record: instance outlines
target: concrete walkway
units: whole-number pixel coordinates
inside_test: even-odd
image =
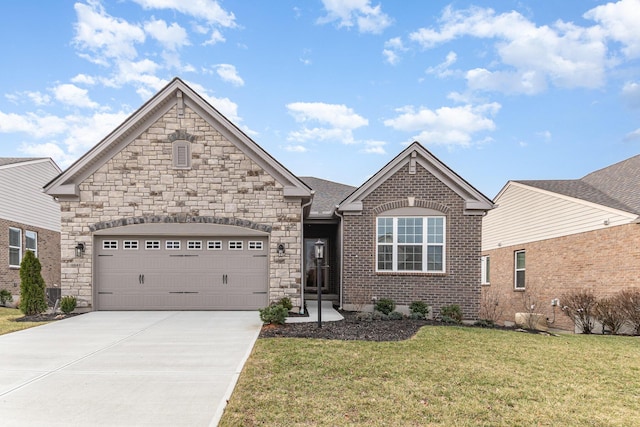
[[[317,301],[307,300],[306,303],[309,316],[307,317],[289,317],[286,319],[286,323],[294,323],[317,322],[318,310],[318,306]],[[322,307],[321,318],[322,322],[329,321],[338,321],[344,319],[342,315],[334,309],[331,301],[322,301]]]
[[[217,424],[261,329],[258,312],[219,312],[93,312],[30,329],[0,336],[0,424],[4,426],[208,426]]]

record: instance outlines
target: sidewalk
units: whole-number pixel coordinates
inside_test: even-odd
[[[306,317],[286,317],[286,323],[294,323],[317,322],[318,316],[318,308],[317,301],[312,300],[310,301],[306,301],[307,310],[310,316]],[[331,301],[322,301],[322,307],[321,318],[322,322],[333,321],[339,321],[344,319],[342,315],[334,309]]]

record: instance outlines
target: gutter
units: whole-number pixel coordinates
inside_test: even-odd
[[[344,237],[344,216],[339,213],[338,210],[339,205],[336,205],[334,211],[335,215],[337,215],[340,219],[340,237],[339,241],[340,261],[339,287],[340,291],[340,297],[339,309],[342,310],[343,308],[343,277],[344,253],[343,245]]]
[[[304,286],[304,248],[304,211],[306,207],[310,206],[313,202],[315,191],[311,189],[311,196],[309,201],[301,206],[301,243],[300,260],[301,274],[300,281],[301,279],[300,286],[301,304],[299,312],[302,316],[305,312]]]

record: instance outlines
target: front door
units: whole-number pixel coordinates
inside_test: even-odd
[[[317,291],[317,275],[315,253],[315,243],[319,240],[324,243],[324,258],[322,261],[322,275],[321,279],[323,292],[328,291],[329,279],[329,267],[327,261],[330,257],[330,252],[329,240],[325,238],[310,238],[308,239],[304,239],[304,255],[305,263],[304,267],[305,271],[305,289],[310,290]]]

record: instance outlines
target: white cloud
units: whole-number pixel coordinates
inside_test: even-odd
[[[410,34],[409,38],[426,49],[467,36],[483,39],[492,39],[496,41],[495,47],[501,62],[493,67],[494,71],[483,68],[478,68],[467,73],[467,79],[474,89],[533,94],[545,90],[548,81],[559,87],[575,87],[598,88],[604,85],[607,60],[607,48],[604,42],[604,32],[598,27],[583,27],[557,20],[552,26],[537,26],[519,13],[514,11],[497,15],[494,10],[476,7],[463,10],[455,10],[449,6],[444,11],[441,17],[439,29],[423,28]]]
[[[368,120],[357,114],[350,108],[344,105],[338,104],[330,104],[318,102],[304,103],[306,102],[295,102],[287,105],[290,114],[299,122],[304,122],[315,121],[326,124],[336,128],[353,129],[368,125]]]
[[[322,0],[324,6],[327,12],[326,16],[322,17],[317,20],[318,24],[323,24],[338,21],[338,28],[345,27],[350,28],[356,25],[360,33],[371,33],[376,34],[380,33],[386,28],[392,24],[392,19],[386,14],[382,12],[380,5],[372,6],[370,0]]]
[[[369,154],[379,154],[383,155],[386,154],[386,150],[384,148],[387,142],[381,141],[367,140],[369,141],[364,141],[365,147],[362,151],[363,152]]]
[[[385,125],[404,132],[410,132],[414,134],[412,138],[425,144],[454,145],[468,146],[474,143],[474,134],[485,131],[493,131],[497,127],[491,117],[496,115],[501,107],[499,103],[491,103],[473,106],[469,105],[457,107],[443,107],[433,110],[422,107],[416,110],[412,105],[398,109],[399,116],[384,121]]]
[[[23,133],[38,138],[45,138],[54,136],[63,133],[67,128],[64,119],[53,115],[38,115],[34,113],[29,113],[22,115],[11,113],[7,114],[0,111],[0,133]]]
[[[640,83],[634,81],[632,82],[626,82],[623,87],[621,94],[623,99],[630,108],[640,108]]]
[[[425,72],[428,74],[433,74],[439,77],[446,77],[454,73],[450,70],[450,66],[454,64],[457,60],[457,54],[452,51],[446,55],[445,61],[433,67],[427,68]]]
[[[387,62],[392,65],[396,65],[400,60],[400,56],[399,54],[407,50],[404,46],[402,41],[400,37],[395,37],[385,42],[383,52]]]
[[[71,79],[71,82],[77,84],[94,85],[96,84],[96,80],[94,77],[83,74],[79,74],[77,75]]]
[[[98,107],[97,103],[90,100],[88,95],[88,91],[72,84],[61,84],[53,88],[53,92],[56,99],[60,102],[64,104],[77,107],[94,109]]]
[[[183,14],[191,16],[197,19],[205,19],[209,24],[229,28],[233,28],[237,26],[235,22],[235,17],[233,13],[225,11],[220,5],[218,1],[212,0],[198,0],[194,1],[176,0],[132,0],[136,3],[146,9],[170,9],[175,10]]]
[[[228,64],[219,64],[215,66],[215,68],[218,75],[224,81],[230,83],[235,86],[244,86],[244,80],[239,76],[237,71],[234,65]]]
[[[53,159],[60,167],[64,169],[71,165],[78,157],[66,153],[58,144],[51,142],[40,144],[23,143],[18,150],[28,156],[39,157],[48,157]]]
[[[176,23],[172,23],[169,27],[164,20],[152,20],[145,23],[144,26],[145,31],[161,43],[164,48],[173,51],[190,44],[186,30]]]
[[[225,38],[220,31],[216,30],[212,30],[212,32],[210,38],[203,45],[207,46],[208,45],[214,45],[221,42],[225,42],[226,40]]]
[[[550,131],[546,130],[544,131],[538,132],[535,134],[547,142],[552,140],[552,135]]]
[[[639,128],[625,135],[624,140],[625,141],[630,142],[628,141],[633,141],[640,140],[640,128]]]
[[[615,3],[611,2],[596,7],[584,14],[584,17],[599,22],[607,37],[623,45],[622,51],[628,58],[636,58],[640,56],[640,31],[638,31],[638,24],[640,21],[640,0],[622,0]]]
[[[284,147],[285,150],[290,152],[303,153],[308,151],[307,148],[301,145],[290,145]]]

